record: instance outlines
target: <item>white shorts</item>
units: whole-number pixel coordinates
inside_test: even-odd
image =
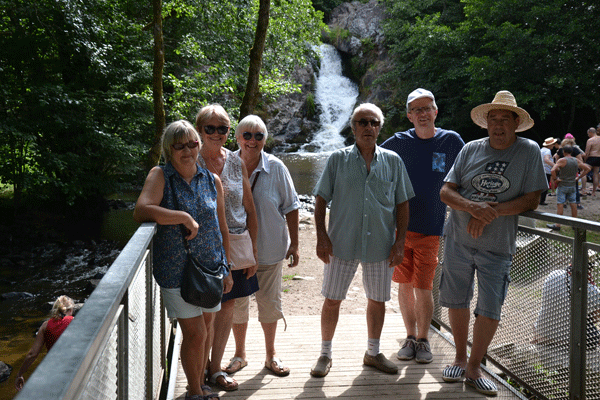
[[[363,285],[367,298],[379,302],[389,301],[391,297],[391,280],[394,269],[389,267],[388,260],[372,263],[362,263],[359,259],[351,260],[344,260],[331,255],[329,263],[324,265],[324,276],[321,294],[325,297],[332,300],[344,300],[350,285],[358,268],[358,264],[361,263],[363,271]]]
[[[217,312],[222,308],[220,302],[216,307],[208,309],[193,305],[186,302],[181,296],[181,288],[166,288],[160,287],[164,305],[167,311],[168,318],[177,318],[181,319],[192,318],[199,316],[206,312],[210,313]]]

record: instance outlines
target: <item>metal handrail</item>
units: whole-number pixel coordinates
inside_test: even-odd
[[[156,230],[156,223],[144,223],[139,227],[74,319],[27,381],[23,389],[16,398],[17,400],[38,399],[76,399],[81,396],[96,364],[103,355],[103,350],[113,332],[117,332],[117,360],[108,361],[119,365],[116,380],[117,391],[114,398],[129,398],[128,390],[129,330],[132,322],[129,307],[130,287],[136,277],[141,276],[145,281],[144,295],[147,300],[142,302],[146,308],[144,318],[156,311],[160,314],[160,319],[164,321],[164,310],[151,310],[153,298],[159,302],[151,275],[151,256],[152,240]],[[152,371],[148,371],[145,364],[146,399],[155,399],[160,382],[155,382]],[[144,341],[152,343],[152,324],[157,322],[150,320],[142,329],[146,334]],[[165,353],[166,339],[161,337],[160,352]],[[162,334],[169,328],[161,327]],[[146,351],[152,348],[146,345]]]

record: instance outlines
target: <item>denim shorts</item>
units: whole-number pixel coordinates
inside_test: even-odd
[[[566,204],[566,202],[572,204],[576,204],[576,190],[575,186],[570,187],[564,186],[559,186],[556,191],[557,199],[557,204]]]
[[[442,273],[440,280],[440,291],[439,304],[445,307],[454,309],[469,308],[474,290],[474,276],[477,272],[478,290],[477,303],[474,313],[499,321],[501,317],[501,309],[505,299],[510,281],[510,269],[512,261],[512,255],[487,251],[461,245],[446,237]]]

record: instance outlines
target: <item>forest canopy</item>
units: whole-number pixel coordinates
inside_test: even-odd
[[[22,195],[35,193],[36,200],[51,200],[57,204],[72,205],[122,190],[136,180],[146,153],[152,144],[153,126],[152,70],[153,66],[152,2],[135,0],[0,0],[0,8],[5,11],[0,20],[0,135],[0,183],[14,185],[15,203],[19,203]],[[174,0],[162,2],[164,49],[164,104],[167,122],[182,118],[191,120],[202,105],[215,102],[223,104],[235,120],[238,113],[248,73],[249,52],[254,40],[259,0]],[[298,89],[289,78],[294,66],[306,64],[324,26],[322,13],[315,10],[309,0],[278,0],[271,3],[270,22],[260,79],[260,92],[263,99],[270,99]]]

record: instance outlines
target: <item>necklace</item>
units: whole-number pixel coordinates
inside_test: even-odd
[[[206,162],[208,167],[209,165],[210,169],[211,167],[213,172],[220,176],[222,172],[222,168],[220,172],[219,173],[219,169],[216,168],[212,162],[211,163],[210,157],[202,155],[203,158]],[[221,155],[221,151],[219,149],[219,155]],[[223,162],[223,166],[224,168],[224,164]],[[221,157],[218,158],[221,159]]]

